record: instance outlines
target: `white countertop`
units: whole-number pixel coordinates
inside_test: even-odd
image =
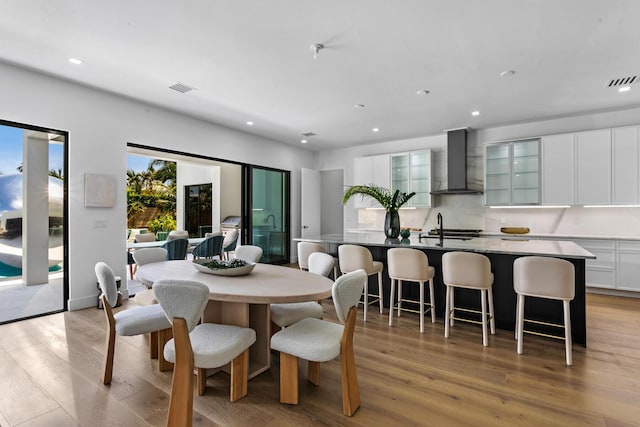
[[[569,235],[562,234],[540,233],[516,234],[507,234],[498,231],[494,232],[481,232],[480,235],[484,237],[495,237],[517,239],[535,238],[536,239],[548,239],[571,240],[577,239],[588,240],[617,240],[640,241],[640,236],[624,236],[602,235],[579,235],[575,234]]]
[[[360,232],[351,231],[341,234],[335,234],[323,235],[306,238],[295,238],[296,241],[310,241],[339,244],[345,243],[372,246],[397,247],[409,247],[448,251],[459,250],[517,255],[538,255],[555,256],[567,258],[595,259],[595,256],[572,241],[533,239],[529,240],[523,235],[518,239],[509,238],[481,237],[465,240],[446,238],[441,243],[438,237],[418,239],[417,232],[413,232],[409,239],[386,239],[382,232]]]

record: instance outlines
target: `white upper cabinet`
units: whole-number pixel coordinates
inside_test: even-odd
[[[431,156],[431,150],[423,150],[415,152],[396,154],[391,155],[391,191],[399,190],[406,193],[414,192],[417,194],[404,206],[411,207],[431,207],[431,185],[432,181]]]
[[[484,190],[485,200],[485,205],[489,206],[512,205],[535,205],[540,204],[540,144],[538,139],[490,144],[485,145],[485,186]]]
[[[383,187],[389,188],[390,184],[390,157],[387,153],[382,155],[359,157],[354,159],[354,185],[368,185],[372,184]],[[381,207],[378,203],[368,197],[355,196],[353,199],[355,208]]]
[[[546,136],[542,138],[542,205],[572,205],[575,203],[574,192],[575,178],[574,157],[574,133]]]
[[[575,133],[576,157],[576,203],[580,205],[611,205],[611,129],[598,130]]]
[[[408,206],[417,207],[430,207],[432,204],[431,189],[432,191],[432,169],[431,164],[432,158],[432,154],[431,150],[424,150],[410,153],[411,173],[410,190],[417,194],[408,202]]]
[[[623,205],[638,204],[640,200],[639,187],[640,180],[639,173],[640,149],[639,151],[638,126],[612,128],[612,204],[619,205]]]

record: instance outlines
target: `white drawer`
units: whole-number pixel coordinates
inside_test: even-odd
[[[618,241],[617,244],[617,248],[620,252],[621,251],[640,252],[640,242],[636,241]]]
[[[586,286],[589,287],[608,288],[615,289],[615,271],[613,270],[592,268],[586,268]]]
[[[609,240],[588,240],[576,239],[575,243],[584,248],[590,251],[592,249],[615,250],[615,241]]]
[[[617,288],[621,290],[640,291],[640,252],[636,253],[632,252],[618,252],[617,275]]]
[[[593,248],[589,249],[585,248],[595,256],[596,256],[596,259],[587,259],[586,264],[587,268],[594,267],[614,269],[615,265],[615,254],[614,250],[609,250]]]

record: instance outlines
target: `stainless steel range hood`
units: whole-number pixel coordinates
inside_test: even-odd
[[[469,189],[467,187],[467,128],[447,130],[447,162],[448,188],[445,190],[432,191],[431,195],[456,194],[482,194],[482,191]]]

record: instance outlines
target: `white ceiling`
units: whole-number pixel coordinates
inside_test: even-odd
[[[317,134],[303,147],[314,150],[437,134],[446,129],[466,126],[477,128],[591,112],[640,106],[640,83],[624,94],[605,86],[611,78],[640,75],[640,56],[636,50],[640,35],[640,1],[590,0],[391,0],[238,0],[232,1],[210,0],[1,0],[0,5],[0,60],[144,101],[241,130],[300,146],[301,133],[311,131]],[[167,88],[178,81],[198,89],[185,95]],[[327,46],[314,61],[310,46],[316,42]],[[83,59],[83,65],[72,65],[67,60],[72,57]],[[504,70],[516,70],[513,77],[499,77]],[[428,89],[431,94],[418,96],[419,89]],[[472,110],[480,110],[480,116],[471,117]],[[249,120],[256,123],[252,128],[244,124]]]

